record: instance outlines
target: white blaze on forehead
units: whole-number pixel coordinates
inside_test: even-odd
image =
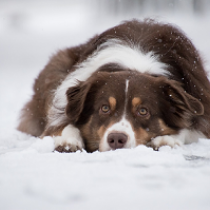
[[[124,110],[123,115],[127,114],[126,113],[126,109],[128,101],[128,96],[127,96],[129,84],[129,80],[126,80],[125,83],[125,99]]]
[[[97,50],[84,61],[78,65],[75,71],[68,75],[62,83],[55,92],[55,96],[53,102],[54,106],[50,110],[53,116],[56,112],[60,113],[55,109],[64,109],[67,103],[67,99],[65,95],[68,88],[72,87],[76,85],[78,80],[81,81],[86,81],[97,69],[106,64],[111,63],[115,63],[123,67],[138,71],[142,73],[148,73],[162,75],[166,75],[167,73],[166,69],[166,65],[162,63],[158,60],[158,57],[152,56],[154,54],[151,52],[147,53],[143,53],[140,49],[134,46],[128,46],[119,41],[120,40],[112,39],[99,46]],[[57,122],[63,120],[56,117]],[[62,118],[62,114],[60,117]]]
[[[125,92],[127,95],[129,83],[129,80],[124,81],[126,82],[125,88]]]
[[[136,146],[135,135],[135,134],[129,121],[127,120],[123,117],[122,120],[114,124],[110,127],[108,128],[103,137],[99,146],[99,150],[102,151],[107,151],[111,149],[108,143],[107,138],[110,133],[122,133],[128,136],[128,140],[124,147],[125,148],[134,148]]]

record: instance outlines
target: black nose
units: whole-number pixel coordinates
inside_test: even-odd
[[[113,149],[116,149],[123,148],[126,143],[128,139],[128,136],[122,133],[110,133],[108,136],[108,140],[107,138],[109,146]]]

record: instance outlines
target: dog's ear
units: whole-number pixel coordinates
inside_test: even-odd
[[[165,100],[164,107],[161,107],[164,113],[165,118],[167,118],[167,121],[171,121],[174,125],[186,126],[183,124],[185,124],[191,120],[193,116],[199,115],[203,115],[204,113],[204,108],[202,103],[196,98],[186,92],[182,86],[182,84],[173,80],[164,80],[160,86],[161,90],[164,95]]]
[[[66,94],[68,102],[67,106],[66,107],[66,114],[70,119],[73,123],[77,122],[79,118],[79,117],[82,112],[84,108],[85,103],[87,96],[88,93],[91,87],[91,84],[86,82],[79,82],[79,84],[73,87],[71,87],[67,90]]]

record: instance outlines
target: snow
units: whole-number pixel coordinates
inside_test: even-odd
[[[210,142],[202,139],[199,143],[190,145],[183,148],[172,149],[165,147],[158,152],[144,146],[140,146],[134,149],[120,150],[102,153],[98,152],[89,154],[84,151],[70,154],[52,153],[52,140],[49,138],[43,141],[39,139],[34,139],[34,143],[21,151],[11,151],[1,155],[0,162],[1,169],[0,178],[0,198],[2,209],[79,209],[93,208],[94,209],[138,209],[142,207],[146,209],[188,209],[209,209],[210,202],[209,198],[210,192],[210,183],[209,179],[210,175]]]
[[[19,112],[24,103],[29,99],[32,92],[32,84],[35,78],[46,63],[49,56],[57,50],[68,46],[80,44],[96,33],[116,24],[125,17],[94,19],[94,15],[85,6],[72,4],[72,12],[68,12],[67,0],[62,8],[58,9],[58,4],[52,2],[47,14],[44,6],[40,7],[38,3],[21,0],[18,4],[11,0],[0,4],[1,9],[0,14],[0,116],[0,210],[75,209],[98,209],[102,210],[113,209],[125,210],[130,209],[156,209],[166,210],[171,209],[210,210],[210,140],[200,138],[199,142],[172,149],[168,147],[162,147],[158,152],[144,146],[140,146],[134,149],[124,149],[101,153],[97,151],[90,154],[84,151],[69,154],[53,152],[53,141],[52,137],[46,137],[42,140],[20,132],[15,129],[17,125]],[[210,29],[209,25],[210,17],[206,16],[197,17],[180,15],[176,16],[158,17],[163,21],[171,22],[181,27],[192,40],[203,56],[206,61],[206,68],[209,69],[210,54],[209,45]],[[13,13],[17,16],[14,20]],[[76,17],[77,22],[72,20]],[[50,2],[46,1],[45,5]]]

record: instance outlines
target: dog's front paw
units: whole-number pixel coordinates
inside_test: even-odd
[[[54,136],[53,139],[54,137],[55,150],[59,152],[75,152],[79,150],[80,150],[81,152],[84,147],[83,141],[80,135],[80,133],[78,129],[71,125],[67,125],[63,130],[61,134],[61,136]]]
[[[72,139],[62,139],[62,137],[58,136],[56,137],[54,137],[55,143],[55,151],[62,152],[75,152],[79,150],[82,151],[83,147],[83,145],[78,140]]]
[[[167,146],[165,145],[172,147],[172,148],[176,146],[176,145],[181,146],[183,145],[183,142],[178,139],[173,137],[174,136],[167,135],[163,135],[165,136],[159,136],[154,138],[151,142],[151,146],[152,146],[154,150],[158,150],[161,146]]]

